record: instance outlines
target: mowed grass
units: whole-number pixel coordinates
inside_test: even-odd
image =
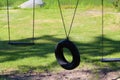
[[[101,5],[101,0],[95,0],[97,1],[91,0],[79,0],[79,4],[80,6],[78,7],[84,8],[88,8],[93,7],[91,8],[97,7]],[[59,5],[57,3],[59,2],[56,0],[45,0],[43,1],[45,4],[44,8],[48,9],[55,8],[57,8],[55,7]],[[9,6],[13,8],[17,8],[18,6],[28,0],[20,0],[16,1],[12,0],[8,0],[9,1]],[[71,7],[68,5],[74,5],[75,4],[77,0],[60,0],[61,3],[66,5],[66,7]],[[7,0],[1,0],[0,1],[0,9],[5,9],[3,8],[7,5],[7,1],[6,3]],[[111,7],[109,6],[113,6],[113,4],[110,4],[114,2],[111,0],[104,0],[104,3],[105,5]]]
[[[25,0],[16,1],[12,0],[8,0],[10,6],[13,5],[11,6],[16,6],[26,1],[28,0]],[[7,0],[0,0],[0,7],[6,6],[7,4]]]
[[[58,8],[54,9],[46,9],[38,8],[36,9],[35,22],[35,45],[27,46],[21,46],[9,45],[8,42],[8,38],[7,19],[6,10],[1,10],[0,13],[0,72],[7,72],[11,71],[26,72],[30,70],[41,72],[43,72],[47,70],[52,71],[63,70],[59,65],[55,59],[54,50],[57,43],[62,40],[65,39],[65,34]],[[98,9],[93,9],[81,10],[81,8],[78,8],[73,26],[72,31],[70,35],[70,40],[74,42],[78,48],[81,56],[81,62],[78,68],[76,69],[87,68],[91,68],[98,67],[98,69],[107,67],[108,68],[115,70],[119,70],[119,67],[120,63],[104,63],[100,62],[100,61],[102,54],[102,37],[101,16],[101,12],[100,8]],[[119,28],[120,22],[120,17],[119,13],[116,12],[111,9],[112,10],[110,10],[106,8],[106,12],[104,16],[104,32],[104,57],[107,57],[120,58],[120,47],[119,49],[120,41],[120,26]],[[31,41],[32,31],[32,10],[30,9],[11,9],[10,12],[10,18],[11,36],[11,40],[21,42],[27,42]],[[73,9],[65,9],[64,12],[63,11],[65,19],[67,31],[69,29],[70,21],[71,23],[72,13]],[[66,58],[67,56],[71,61],[71,55],[67,54]]]

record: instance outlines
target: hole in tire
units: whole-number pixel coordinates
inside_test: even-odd
[[[65,48],[63,48],[63,52],[65,52],[63,54],[66,60],[70,63],[72,62],[73,58],[71,53],[69,49]]]

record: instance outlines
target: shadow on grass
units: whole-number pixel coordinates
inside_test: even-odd
[[[53,35],[54,36],[51,36],[46,35],[41,37],[36,37],[35,40],[45,40],[44,42],[40,43],[39,42],[34,45],[30,46],[20,46],[8,45],[8,41],[2,41],[1,39],[0,44],[0,56],[6,57],[1,59],[0,58],[0,63],[8,62],[9,61],[15,61],[26,58],[37,56],[37,57],[48,58],[47,55],[48,54],[54,53],[54,49],[56,44],[61,40],[63,39],[57,38]],[[101,39],[102,39],[100,35],[98,38],[97,36],[94,42],[86,43],[75,42],[75,44],[76,44],[78,48],[80,53],[81,53],[81,61],[88,63],[90,62],[95,65],[98,66],[99,66],[99,64],[103,65],[102,64],[100,61],[100,56],[102,56],[102,53],[101,49],[102,51]],[[120,52],[120,41],[111,40],[111,39],[104,37],[104,47],[105,51],[104,52],[104,56],[111,55],[115,53]],[[19,66],[20,69],[23,70],[21,69],[31,70],[35,70],[39,68],[40,69],[45,70],[49,67],[53,68],[53,70],[55,66],[58,65],[56,61],[53,62],[48,64],[51,66],[37,66],[37,67],[25,65]],[[111,62],[113,63],[109,63],[108,62],[107,67],[109,67],[114,70],[119,70],[120,68],[119,64],[115,63]],[[28,41],[30,39],[23,39],[18,41],[20,41],[20,42],[24,41]],[[103,70],[104,66],[103,68],[98,68],[101,70]],[[39,62],[38,64],[40,64]],[[120,56],[119,57],[120,59]],[[99,58],[96,58],[97,57]]]

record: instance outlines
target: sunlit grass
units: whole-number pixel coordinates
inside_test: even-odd
[[[91,0],[80,0],[79,3],[79,7],[82,8],[88,8],[86,9],[91,8],[95,8],[101,6],[101,0],[95,0],[97,1]],[[56,0],[45,0],[43,1],[45,4],[46,5],[42,8],[47,8],[48,9],[53,8],[57,8],[58,4],[58,1]],[[73,7],[74,3],[75,5],[77,0],[60,0],[60,3],[66,6],[63,7],[68,8],[73,8],[72,5]],[[12,0],[8,0],[9,1],[9,5],[14,8],[16,8],[21,4],[26,1],[28,0],[20,0],[16,1]],[[104,1],[105,6],[109,7],[114,5],[110,3],[114,2],[111,0],[110,0],[104,0]],[[3,9],[1,8],[6,6],[6,2],[7,0],[0,0],[0,9]]]

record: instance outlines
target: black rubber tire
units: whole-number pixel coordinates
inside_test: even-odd
[[[64,69],[71,70],[77,67],[80,63],[80,56],[79,52],[77,48],[70,40],[66,39],[58,43],[55,49],[55,55],[58,62]],[[70,50],[71,53],[73,58],[71,62],[68,62],[65,58],[63,54],[63,48],[68,48],[66,49]]]

